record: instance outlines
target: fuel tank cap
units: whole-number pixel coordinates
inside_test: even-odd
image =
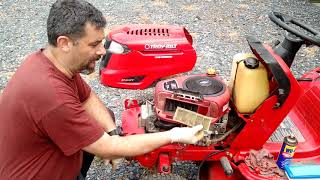
[[[250,69],[254,69],[258,67],[259,67],[259,61],[257,59],[253,58],[250,57],[250,58],[245,59],[244,62],[245,66]]]

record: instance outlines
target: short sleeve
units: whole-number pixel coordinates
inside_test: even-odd
[[[90,87],[83,79],[78,73],[75,77],[75,80],[78,91],[80,102],[83,102],[87,100],[90,95],[91,89]]]
[[[102,127],[93,119],[86,112],[82,107],[80,102],[65,102],[50,112],[41,120],[42,126],[44,130],[52,141],[62,150],[65,155],[71,155],[77,152],[83,148],[93,143],[99,139],[103,135],[104,131]]]

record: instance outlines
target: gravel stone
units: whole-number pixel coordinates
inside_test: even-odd
[[[198,59],[193,71],[186,74],[204,73],[209,66],[215,68],[220,75],[227,80],[230,74],[232,59],[235,54],[241,52],[250,52],[245,39],[246,35],[252,35],[264,42],[270,43],[278,39],[282,40],[285,31],[273,24],[268,17],[268,13],[272,11],[278,11],[295,17],[310,25],[320,32],[320,7],[313,5],[307,0],[298,0],[294,1],[288,0],[222,0],[218,1],[206,0],[132,0],[128,1],[120,0],[88,0],[102,11],[107,20],[107,33],[115,26],[125,24],[144,24],[148,23],[157,24],[171,24],[185,26],[193,37]],[[4,1],[0,0],[0,92],[2,91],[25,56],[38,49],[46,46],[46,21],[52,1],[48,0],[31,1],[27,0],[16,0]],[[112,109],[115,113],[117,124],[121,124],[120,118],[123,108],[123,102],[125,98],[152,99],[152,87],[145,90],[128,90],[111,88],[101,85],[97,73],[89,76],[84,76],[93,89],[108,107]],[[115,171],[111,171],[111,166],[102,164],[97,158],[92,165],[87,178],[91,180],[106,179],[140,179],[151,172],[135,162],[124,163]],[[295,76],[299,77],[307,71],[320,65],[320,55],[318,47],[302,47],[298,53],[292,67]],[[196,179],[197,167],[193,162],[175,162],[173,172],[189,179]]]

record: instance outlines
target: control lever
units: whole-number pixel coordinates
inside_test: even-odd
[[[224,170],[224,172],[227,176],[231,176],[233,174],[233,170],[227,157],[223,156],[224,157],[220,158],[220,162]]]

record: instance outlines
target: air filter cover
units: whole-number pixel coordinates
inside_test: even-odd
[[[219,81],[210,77],[202,76],[192,76],[194,77],[190,77],[184,81],[184,88],[188,90],[193,92],[197,92],[201,94],[202,95],[218,95],[224,92],[225,86]]]

